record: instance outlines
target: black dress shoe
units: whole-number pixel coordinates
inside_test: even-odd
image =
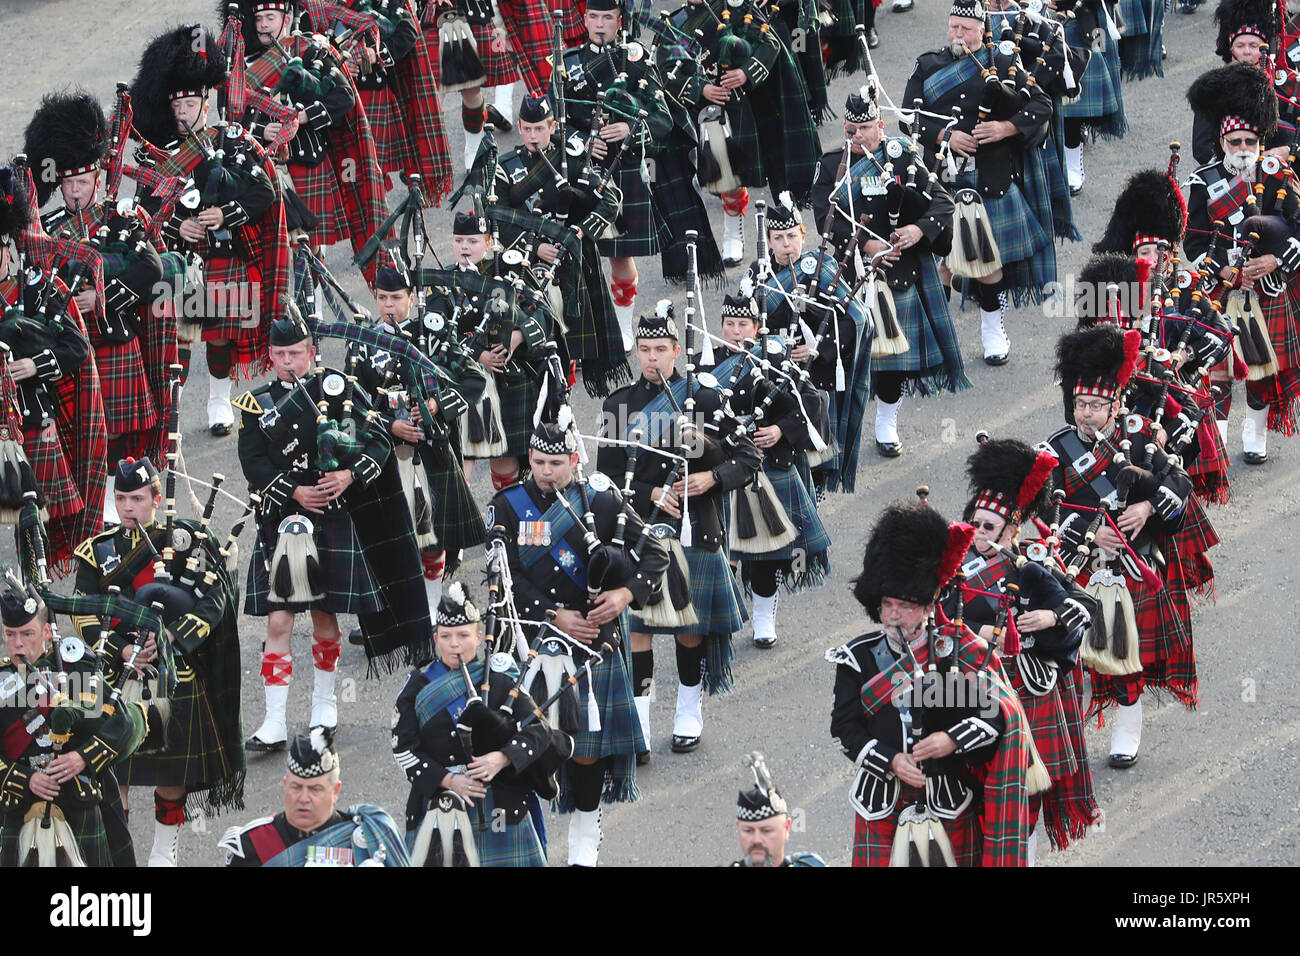
[[[1198,6],[1198,4],[1192,0],[1183,0],[1178,5],[1178,12],[1181,14],[1191,14],[1195,12]]]
[[[210,425],[209,430],[211,436],[216,437],[225,437],[231,435],[231,425],[222,423]]]
[[[639,767],[643,767],[649,765],[651,761],[651,755],[649,751],[645,751],[636,753],[636,765]]]
[[[364,634],[359,626],[351,629],[348,635],[348,640],[351,645],[358,646],[363,646],[365,641]]]
[[[1126,769],[1130,768],[1137,762],[1138,758],[1137,754],[1128,755],[1126,754],[1111,754],[1109,757],[1109,766],[1116,769]]]
[[[674,734],[672,737],[670,747],[672,752],[677,753],[686,753],[694,751],[699,745],[701,738],[700,736],[687,737]]]
[[[1267,453],[1260,453],[1249,451],[1243,453],[1243,459],[1246,464],[1253,465],[1261,465],[1269,459]]]
[[[869,49],[877,49],[880,43],[880,39],[876,28],[873,26],[869,32],[868,37],[868,45]]]
[[[878,452],[882,457],[889,458],[898,458],[901,454],[901,443],[897,442],[882,442],[877,439],[875,443]]]
[[[493,105],[489,104],[486,108],[486,118],[488,122],[501,132],[509,132],[513,127],[512,122],[506,117]]]
[[[1009,360],[1009,352],[1004,354],[983,357],[986,365],[997,367],[1007,364]]]
[[[245,749],[249,752],[265,753],[281,751],[286,748],[286,741],[280,741],[268,743],[261,740],[255,735],[248,738],[245,742]]]

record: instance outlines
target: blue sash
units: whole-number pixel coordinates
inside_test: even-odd
[[[436,660],[423,670],[429,682],[417,696],[415,704],[416,715],[422,728],[442,712],[446,712],[454,721],[458,720],[468,703],[467,692],[462,672],[448,668],[440,660]],[[476,660],[468,664],[471,680],[477,684],[482,680],[483,664]]]
[[[867,320],[867,315],[860,298],[851,295],[852,289],[841,276],[836,282],[836,275],[839,270],[838,264],[829,253],[822,262],[816,285],[829,299],[839,305],[852,320],[860,336],[864,329],[870,330],[874,327]],[[806,287],[809,277],[800,270],[796,273],[799,261],[809,256],[816,258],[816,252],[802,254],[794,265],[783,267],[771,275],[770,283],[789,293],[798,285]],[[768,313],[773,313],[787,301],[776,289],[769,288],[756,290],[757,294],[765,294],[767,298]]]
[[[551,545],[518,545],[521,564],[526,568],[530,568],[544,556],[550,556],[566,575],[577,585],[585,591],[587,587],[588,575],[584,557],[564,537],[575,525],[574,517],[557,499],[538,520],[549,521],[551,526]],[[536,511],[536,506],[522,485],[515,485],[505,491],[505,495],[518,516],[524,518]],[[580,495],[576,485],[571,485],[562,492],[576,513],[582,508]]]
[[[726,388],[733,375],[737,375],[738,369],[742,364],[753,366],[749,359],[751,357],[757,359],[759,355],[759,347],[755,347],[745,352],[736,352],[728,351],[726,358],[716,364],[710,372],[717,380],[721,388]],[[745,376],[743,370],[738,376],[737,381]]]
[[[666,391],[659,393],[638,412],[630,414],[624,428],[623,440],[630,440],[631,431],[640,430],[643,436],[643,443],[652,446],[659,446],[664,438],[664,433],[674,421],[676,417]],[[683,377],[670,382],[669,386],[677,406],[683,406],[686,395],[686,382]]]
[[[926,105],[934,104],[961,86],[980,74],[981,66],[987,68],[989,64],[989,52],[982,47],[970,56],[963,57],[938,69],[923,81],[922,88]]]
[[[264,863],[263,867],[303,867],[307,862],[310,848],[316,847],[337,849],[350,848],[357,864],[374,860],[382,848],[382,865],[388,867],[410,867],[410,861],[403,837],[389,814],[379,807],[362,804],[349,807],[343,811],[347,819],[294,844]]]

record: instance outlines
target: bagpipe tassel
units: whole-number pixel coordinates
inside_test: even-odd
[[[453,92],[482,86],[486,80],[486,70],[477,50],[477,46],[471,27],[463,17],[453,12],[444,15],[438,20],[440,81],[443,92]]]
[[[1121,676],[1141,671],[1140,642],[1132,599],[1124,578],[1099,584],[1095,574],[1086,591],[1097,600],[1102,610],[1103,633],[1097,633],[1098,622],[1094,617],[1092,638],[1084,642],[1080,649],[1080,658],[1090,667],[1102,674]]]
[[[752,532],[746,537],[739,521],[734,523],[730,544],[733,551],[744,554],[764,554],[785,548],[797,538],[797,532],[778,500],[775,490],[766,474],[760,470],[754,482],[748,483],[735,491],[733,499],[737,516],[749,514],[747,525]]]
[[[1026,777],[1026,782],[1029,796],[1033,796],[1047,791],[1052,785],[1052,780],[1039,751],[1030,732],[1027,736],[1029,743],[1029,760]]]
[[[587,684],[586,729],[591,732],[600,732],[602,728],[599,705],[596,698],[596,692],[593,672],[592,674],[590,660],[584,666],[585,675]]]

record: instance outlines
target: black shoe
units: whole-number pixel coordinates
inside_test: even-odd
[[[880,41],[877,29],[873,26],[869,32],[868,37],[868,49],[874,49],[878,48]]]
[[[1138,758],[1137,754],[1130,755],[1122,754],[1111,754],[1109,757],[1109,766],[1116,769],[1126,769],[1130,768],[1137,762]]]
[[[1002,366],[1008,363],[1009,359],[1009,352],[1000,355],[984,356],[984,364],[995,367]]]
[[[281,741],[269,743],[261,741],[256,735],[252,735],[245,742],[245,748],[247,752],[265,753],[281,751],[286,748],[287,741]]]
[[[901,456],[901,443],[897,442],[892,442],[886,443],[878,440],[875,442],[878,453],[883,457],[888,458],[896,458]]]
[[[651,755],[649,751],[644,751],[636,753],[636,766],[641,767],[649,765],[651,761]]]
[[[753,639],[753,643],[757,648],[764,649],[769,649],[775,646],[777,640],[776,636],[766,637],[761,638],[756,635]]]
[[[1181,0],[1177,7],[1179,14],[1191,14],[1195,12],[1199,4],[1191,0]]]
[[[359,626],[351,629],[348,635],[348,641],[351,645],[358,646],[363,646],[365,641],[363,633]]]
[[[677,753],[686,753],[694,751],[699,745],[701,738],[700,736],[687,737],[674,734],[672,737],[670,747],[672,752]]]
[[[211,436],[216,437],[225,437],[230,435],[232,429],[230,424],[221,423],[210,425],[209,430]]]
[[[1243,452],[1243,459],[1246,464],[1253,465],[1261,465],[1269,459],[1267,453],[1247,452]]]
[[[498,130],[502,132],[509,132],[513,127],[512,122],[506,117],[493,105],[489,104],[486,108],[486,116],[487,122],[494,126]]]

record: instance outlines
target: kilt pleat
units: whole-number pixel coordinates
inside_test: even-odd
[[[485,86],[506,85],[519,79],[519,73],[507,42],[500,39],[495,24],[490,22],[483,24],[469,23],[474,36],[478,55],[484,66],[486,77]],[[436,82],[441,86],[438,30],[436,25],[425,25],[423,31],[427,44],[431,69]]]
[[[222,258],[209,259],[204,265],[205,301],[212,309],[212,313],[203,317],[203,341],[230,340],[234,346],[233,360],[236,368],[249,368],[265,360],[265,343],[259,341],[256,305],[249,294],[240,290],[256,288],[263,278],[261,270],[255,265],[236,258]],[[244,300],[248,296],[246,309]]]
[[[485,543],[486,533],[482,513],[464,478],[463,462],[449,448],[435,451],[426,444],[421,444],[418,451],[423,467],[423,476],[429,496],[432,524],[437,540],[437,548],[447,553],[448,575],[454,570],[453,557],[457,551],[469,549]],[[453,434],[453,439],[459,446],[459,438]]]
[[[266,616],[272,610],[288,610],[298,612],[309,610],[353,614],[378,612],[384,605],[377,584],[365,560],[351,520],[345,513],[309,516],[314,528],[320,563],[323,570],[325,595],[322,599],[311,603],[284,603],[272,600],[267,562],[274,551],[275,529],[271,527],[259,528],[249,567],[245,613],[254,616]]]
[[[1104,137],[1122,138],[1127,129],[1120,76],[1121,66],[1118,46],[1106,36],[1102,53],[1093,53],[1080,80],[1080,94],[1076,98],[1064,100],[1061,111],[1064,118],[1083,120],[1095,133]],[[1069,21],[1065,28],[1066,43],[1073,46],[1086,46],[1074,21]]]
[[[96,803],[86,807],[72,806],[59,806],[75,838],[82,857],[88,868],[110,867],[114,865],[111,848],[103,824],[100,808]],[[24,823],[23,818],[28,808],[24,806],[22,810],[3,813],[0,817],[0,868],[16,868],[18,864],[18,835]]]
[[[1052,164],[1048,156],[1055,157],[1054,151],[1049,152],[1051,142],[1050,137],[1045,146],[1029,150],[1026,154],[1022,190],[1037,222],[1052,240],[1059,238],[1057,231],[1057,215],[1054,205]],[[1065,189],[1065,196],[1068,201],[1068,183]]]
[[[1118,8],[1124,25],[1124,33],[1119,42],[1119,54],[1124,78],[1139,80],[1152,76],[1163,76],[1163,27],[1165,12],[1165,0],[1121,0]]]
[[[385,174],[404,172],[420,172],[419,158],[416,154],[414,139],[409,133],[402,108],[393,90],[388,87],[375,88],[358,88],[358,92],[371,128],[380,167]]]
[[[57,518],[80,514],[86,507],[70,470],[70,460],[64,448],[56,424],[52,423],[43,431],[38,433],[33,431],[23,435],[24,451],[32,468],[37,483],[46,501],[46,509],[51,518]]]
[[[932,256],[924,256],[921,261],[917,284],[901,290],[892,290],[897,321],[909,344],[907,351],[897,355],[871,356],[871,372],[898,371],[907,373],[904,394],[927,396],[936,392],[955,392],[972,386],[964,371],[964,363],[946,298],[941,287],[938,271]],[[871,395],[875,395],[875,380],[873,374]]]
[[[138,338],[125,343],[100,345],[95,348],[95,362],[99,372],[106,430],[111,436],[152,429],[157,423],[157,410],[144,366]]]
[[[1085,739],[1081,684],[1081,670],[1076,667],[1058,677],[1056,692],[1063,708],[1070,747],[1078,764],[1073,772],[1053,777],[1053,785],[1041,798],[1041,810],[1044,826],[1053,847],[1059,851],[1085,836],[1089,829],[1101,820],[1101,811],[1096,799]]]
[[[627,160],[622,160],[622,165],[614,171],[613,180],[622,193],[622,203],[619,215],[624,233],[616,238],[605,237],[599,241],[598,246],[601,255],[609,258],[655,256],[671,241],[671,235],[648,184],[643,161],[630,166]]]
[[[1081,241],[1083,237],[1074,220],[1071,195],[1064,167],[1063,147],[1064,135],[1064,120],[1060,114],[1061,104],[1060,99],[1055,99],[1053,115],[1049,127],[1049,134],[1042,148],[1044,170],[1047,180],[1053,215],[1053,230],[1057,240]]]
[[[1065,712],[1058,691],[1054,688],[1046,694],[1035,696],[1026,690],[1018,667],[1010,667],[1010,680],[1019,697],[1030,724],[1033,741],[1044,764],[1053,781],[1078,769],[1078,760],[1070,739]]]
[[[528,444],[533,429],[532,416],[540,391],[540,384],[527,373],[521,370],[495,374],[500,398],[502,423],[504,428],[507,445],[505,456],[527,456]]]
[[[922,790],[901,784],[901,790],[894,813],[889,817],[869,822],[856,813],[852,859],[852,867],[888,867],[899,816],[902,810],[916,802],[922,797]],[[941,822],[951,844],[955,861],[959,867],[973,867],[978,865],[981,856],[982,844],[979,825],[981,803],[977,795],[976,800],[954,820]]]
[[[596,759],[609,758],[601,798],[603,803],[636,802],[641,795],[635,779],[635,755],[646,748],[633,698],[631,682],[623,655],[616,654],[595,667],[592,673],[601,726],[599,731],[586,730],[573,733],[574,757]],[[566,761],[559,773],[560,790],[555,805],[558,812],[569,813],[576,809]],[[579,682],[579,714],[586,715],[592,690],[585,679]]]
[[[669,228],[671,240],[661,249],[661,265],[664,278],[671,282],[685,282],[687,272],[686,231],[694,229],[698,233],[696,255],[699,277],[704,281],[725,279],[725,270],[705,205],[694,180],[696,170],[688,156],[689,146],[681,143],[680,148],[666,152],[656,157],[655,179],[652,185],[654,198]]]
[[[310,241],[313,246],[327,246],[351,240],[352,234],[345,198],[333,165],[327,157],[313,167],[295,163],[288,163],[287,168],[292,179],[294,192],[317,220],[316,228],[310,232]]]
[[[692,604],[699,619],[698,624],[672,629],[646,627],[636,615],[631,616],[631,630],[643,633],[698,634],[731,634],[739,631],[748,618],[743,603],[743,594],[727,560],[725,552],[721,549],[711,552],[695,547],[683,548],[687,560]]]

